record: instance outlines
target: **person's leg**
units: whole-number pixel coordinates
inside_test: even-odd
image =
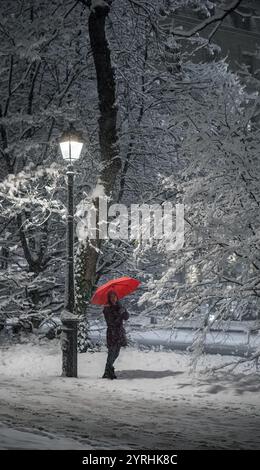
[[[115,376],[114,369],[113,365],[115,361],[119,355],[120,350],[120,346],[115,346],[113,347],[108,349],[108,353],[106,365],[105,370],[103,377],[104,378],[116,378]]]
[[[113,365],[115,361],[118,357],[120,352],[120,348],[122,348],[120,346],[116,346],[114,350],[113,356],[112,359],[112,370],[114,378],[117,378],[115,374],[115,370]]]
[[[108,348],[108,352],[106,364],[105,369],[103,376],[103,378],[112,378],[112,367],[113,361],[113,350],[112,348]]]

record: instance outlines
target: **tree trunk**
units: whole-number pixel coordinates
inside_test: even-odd
[[[117,108],[115,104],[115,93],[116,87],[114,73],[111,62],[109,46],[106,37],[106,19],[110,9],[109,5],[104,6],[98,6],[90,11],[89,20],[89,33],[91,48],[93,55],[97,79],[97,85],[100,115],[98,122],[99,126],[99,136],[101,160],[103,164],[99,179],[103,185],[105,190],[105,194],[111,196],[114,189],[117,176],[121,168],[121,161],[118,155],[117,146],[117,131],[116,127],[117,117]],[[79,326],[79,351],[84,352],[88,345],[86,329],[88,325],[86,317],[86,313],[88,302],[95,287],[96,277],[96,268],[98,257],[98,253],[95,248],[99,249],[101,245],[101,240],[87,240],[79,245],[76,257],[75,279],[76,289],[76,312],[81,318]],[[85,346],[81,343],[84,336],[86,339]],[[98,201],[93,201],[95,205]]]

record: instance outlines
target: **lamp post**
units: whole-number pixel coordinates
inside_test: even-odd
[[[71,125],[69,130],[63,133],[60,140],[60,147],[63,158],[68,163],[67,172],[68,195],[67,228],[67,265],[65,285],[65,299],[64,310],[61,316],[62,326],[62,375],[68,377],[77,377],[77,324],[78,320],[74,312],[74,174],[73,163],[79,158],[83,145],[83,140],[80,134],[76,132]]]

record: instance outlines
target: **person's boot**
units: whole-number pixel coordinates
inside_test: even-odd
[[[112,379],[114,378],[114,374],[112,370],[106,366],[104,373],[102,377],[103,378]]]
[[[113,379],[117,379],[117,376],[116,376],[114,367],[112,367],[112,371]]]

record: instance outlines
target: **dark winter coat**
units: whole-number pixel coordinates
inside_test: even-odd
[[[110,348],[121,346],[127,346],[127,342],[126,333],[123,324],[123,320],[127,320],[129,317],[127,310],[118,302],[114,305],[109,305],[105,306],[103,311],[107,325],[107,347]]]

